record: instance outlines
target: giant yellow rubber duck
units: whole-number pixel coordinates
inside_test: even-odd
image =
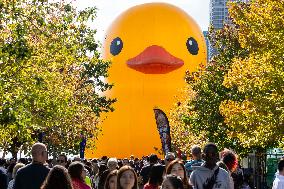
[[[179,90],[185,87],[186,84],[184,79],[186,71],[195,71],[199,65],[206,65],[206,44],[202,33],[199,27],[189,15],[178,7],[164,3],[147,3],[130,8],[117,17],[108,29],[104,45],[104,58],[113,62],[109,72],[108,82],[114,83],[114,87],[109,92],[108,96],[118,99],[114,105],[115,111],[107,114],[106,118],[102,124],[102,130],[97,142],[97,149],[87,151],[87,157],[100,157],[104,155],[120,158],[127,157],[131,155],[138,157],[152,153],[156,153],[155,148],[159,149],[162,147],[153,109],[157,107],[162,110],[167,115],[175,102],[175,96],[179,96]]]

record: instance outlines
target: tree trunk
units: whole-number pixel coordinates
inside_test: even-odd
[[[13,143],[10,149],[10,153],[11,153],[13,158],[17,159],[18,147],[15,145]]]
[[[15,149],[12,153],[11,151],[12,155],[12,157],[15,159],[17,159],[17,156],[18,150]]]
[[[6,149],[3,150],[2,159],[5,159],[6,151]]]
[[[12,141],[11,145],[9,149],[9,151],[12,155],[13,158],[17,159],[17,154],[19,150],[23,143],[24,142],[19,142],[19,140],[17,136],[13,138]]]

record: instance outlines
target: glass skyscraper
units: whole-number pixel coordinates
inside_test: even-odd
[[[227,21],[228,19],[228,10],[226,5],[227,1],[228,0],[210,0],[210,25],[214,25],[212,26],[216,29],[221,29],[223,26],[224,21]]]
[[[208,31],[203,31],[203,35],[205,39],[207,50],[207,63],[209,60],[210,55],[209,57],[210,53],[209,55],[210,49],[209,48],[210,46],[208,36]]]
[[[227,3],[230,1],[248,2],[250,1],[248,0],[210,0],[210,26],[211,24],[214,28],[215,29],[222,29],[225,22],[229,22],[228,11]],[[215,53],[216,55],[216,50],[210,46],[209,55],[209,60]]]
[[[223,26],[224,22],[228,22],[229,21],[228,14],[228,10],[227,3],[230,2],[234,2],[232,1],[239,2],[249,2],[249,0],[210,0],[210,25],[214,25],[212,26],[216,29],[221,29]]]

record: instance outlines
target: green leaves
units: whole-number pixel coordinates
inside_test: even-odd
[[[187,80],[194,96],[187,99],[188,107],[182,114],[184,119],[178,121],[183,121],[187,132],[198,136],[198,142],[201,135],[205,135],[204,139],[217,143],[220,148],[232,148],[242,155],[254,149],[264,149],[284,146],[282,141],[284,132],[283,122],[284,92],[283,88],[284,84],[284,73],[283,58],[284,50],[283,46],[284,34],[282,26],[284,22],[284,2],[271,0],[252,0],[249,4],[241,3],[231,3],[229,11],[232,19],[232,24],[226,26],[221,30],[211,30],[210,35],[211,42],[217,49],[219,54],[215,56],[204,70],[201,70],[197,73],[187,73]],[[198,143],[191,139],[192,144]],[[181,146],[177,141],[177,146]]]
[[[0,12],[0,25],[3,26],[0,30],[0,112],[0,134],[4,137],[13,137],[17,139],[19,145],[15,146],[11,140],[1,143],[3,149],[17,150],[22,144],[27,146],[36,140],[39,133],[43,133],[43,141],[54,151],[76,152],[83,135],[90,141],[95,139],[99,130],[97,126],[101,112],[113,111],[112,104],[115,100],[103,96],[103,92],[112,88],[105,80],[110,63],[102,60],[97,49],[98,45],[94,38],[96,31],[88,27],[86,23],[95,16],[95,8],[89,8],[81,12],[76,11],[72,4],[64,2],[56,3],[49,3],[45,1],[34,0],[34,1],[20,0],[16,2],[2,1],[4,10]],[[92,141],[89,145],[95,145]]]
[[[264,149],[282,146],[281,140],[284,132],[283,127],[283,109],[279,108],[284,106],[283,95],[283,86],[284,82],[283,71],[283,56],[284,52],[283,45],[283,28],[274,23],[284,23],[284,1],[260,0],[251,1],[250,7],[246,8],[240,7],[235,4],[232,4],[231,12],[236,24],[238,24],[240,33],[239,40],[242,46],[250,51],[248,58],[238,58],[234,59],[231,71],[225,77],[223,85],[227,87],[237,86],[239,92],[245,94],[245,100],[241,102],[236,100],[224,102],[220,108],[229,126],[236,129],[244,129],[247,131],[238,134],[239,139],[245,146]],[[235,14],[240,11],[244,14]]]

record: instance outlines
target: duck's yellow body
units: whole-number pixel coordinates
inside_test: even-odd
[[[108,81],[110,83],[114,83],[114,87],[108,92],[107,96],[118,99],[114,105],[115,111],[107,114],[107,117],[102,124],[102,130],[97,142],[97,149],[87,151],[86,157],[100,157],[104,155],[120,158],[127,157],[131,155],[138,157],[152,153],[155,153],[154,147],[161,149],[161,142],[157,128],[153,109],[157,107],[164,111],[167,115],[175,102],[175,96],[179,96],[179,91],[184,88],[186,84],[184,79],[186,71],[195,71],[199,65],[206,65],[206,44],[201,30],[192,18],[182,10],[172,5],[164,3],[149,3],[136,6],[127,10],[117,17],[107,31],[104,47],[104,58],[112,61]]]

